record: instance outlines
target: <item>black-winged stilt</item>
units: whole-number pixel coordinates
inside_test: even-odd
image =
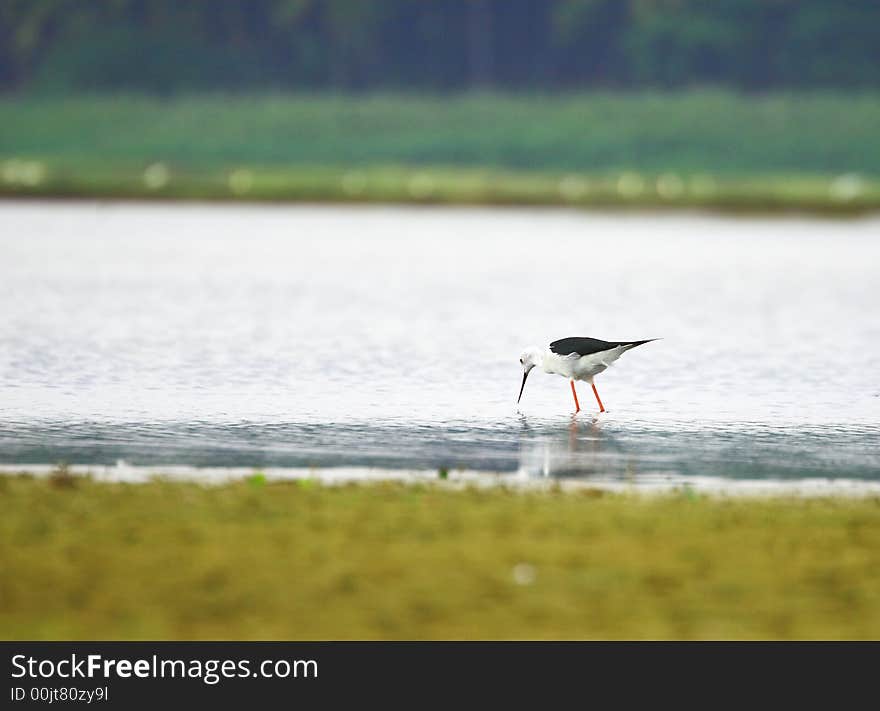
[[[604,371],[625,352],[635,347],[659,339],[651,339],[623,342],[612,342],[586,337],[569,337],[552,342],[547,349],[535,348],[528,348],[519,359],[523,369],[523,380],[517,403],[520,402],[527,378],[533,367],[540,366],[545,373],[556,374],[569,378],[577,413],[580,409],[575,386],[575,380],[590,382],[601,412],[605,410],[593,380],[594,376]]]

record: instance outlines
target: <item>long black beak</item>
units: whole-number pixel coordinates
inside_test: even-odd
[[[531,370],[528,370],[524,372],[521,389],[519,395],[517,402],[518,405],[520,402],[526,381],[527,378]]]

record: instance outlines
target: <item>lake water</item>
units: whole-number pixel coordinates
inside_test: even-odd
[[[719,477],[750,479],[842,478],[880,481],[880,220],[759,219],[677,214],[601,214],[559,210],[1,202],[0,207],[0,464],[111,464],[119,460],[143,466],[278,467],[462,468],[545,476],[624,479]],[[608,412],[599,416],[588,384],[580,384],[582,411],[576,418],[567,380],[534,371],[517,408],[522,349],[573,334],[613,340],[664,338],[626,354],[596,381]]]

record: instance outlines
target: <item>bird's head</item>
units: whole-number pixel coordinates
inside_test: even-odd
[[[542,351],[536,347],[529,347],[520,355],[520,361],[523,371],[523,376],[521,388],[517,402],[520,402],[526,381],[529,374],[532,369],[539,364],[542,358]]]

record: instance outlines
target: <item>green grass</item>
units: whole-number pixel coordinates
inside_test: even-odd
[[[470,95],[442,97],[387,95],[347,96],[196,96],[164,100],[144,97],[8,98],[0,100],[0,194],[158,198],[528,204],[569,204],[589,206],[689,206],[757,210],[787,209],[852,212],[880,208],[880,95],[784,94],[753,96],[704,91],[667,94],[598,94],[563,96]]]
[[[0,488],[0,638],[77,639],[350,639],[615,638],[730,639],[877,638],[880,634],[880,500],[714,499],[690,495],[653,497],[567,492],[532,493],[425,486],[381,485],[330,487],[252,480],[209,488],[190,483],[106,484],[68,478],[1,477]]]
[[[880,95],[855,96],[822,94],[746,96],[720,92],[688,92],[672,94],[600,94],[565,97],[480,95],[423,98],[391,95],[343,96],[200,96],[168,100],[140,97],[6,99],[0,102],[0,154],[88,161],[147,163],[164,160],[190,167],[325,165],[348,167],[390,164],[597,173],[633,170],[649,173],[673,171],[748,177],[767,174],[834,174],[854,171],[880,177]]]

